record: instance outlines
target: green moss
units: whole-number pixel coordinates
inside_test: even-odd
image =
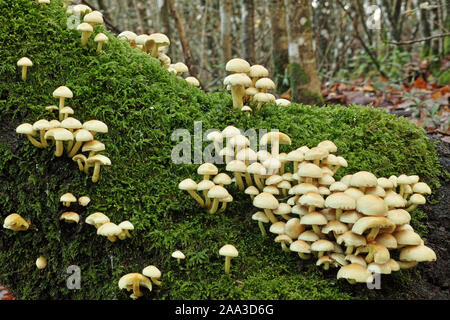
[[[283,152],[304,145],[313,146],[325,139],[333,139],[350,166],[338,171],[337,177],[360,170],[370,170],[380,177],[403,173],[417,174],[435,189],[438,185],[440,166],[432,143],[424,137],[424,130],[402,118],[398,119],[382,111],[358,106],[313,108],[295,104],[281,109],[272,104],[266,105],[258,115],[248,117],[232,110],[230,96],[225,93],[206,94],[164,71],[157,61],[117,40],[102,27],[96,27],[96,31],[105,31],[110,39],[101,55],[97,54],[91,38],[88,48],[81,48],[79,32],[67,28],[67,16],[62,10],[62,1],[54,1],[43,10],[37,9],[33,1],[23,0],[10,1],[0,0],[0,23],[4,31],[0,34],[0,122],[0,210],[2,218],[15,211],[32,222],[33,230],[20,233],[0,229],[0,283],[7,285],[17,297],[24,299],[128,299],[129,293],[118,289],[117,282],[124,273],[141,271],[146,265],[155,264],[162,272],[163,286],[150,293],[145,291],[145,299],[236,299],[240,298],[301,299],[332,299],[365,298],[368,291],[336,280],[335,271],[323,272],[311,262],[304,263],[294,255],[283,253],[271,236],[264,240],[250,215],[255,211],[249,199],[233,188],[229,188],[235,200],[223,214],[211,215],[199,209],[191,198],[177,188],[179,181],[189,176],[197,180],[196,165],[175,165],[169,156],[176,143],[169,138],[176,128],[187,128],[193,135],[194,121],[202,121],[204,130],[234,125],[243,129],[277,129],[290,135],[294,144],[289,148],[282,146]],[[52,96],[53,89],[66,84],[75,94],[67,103],[75,110],[75,116],[82,121],[98,119],[108,124],[110,132],[98,137],[106,146],[105,154],[112,160],[112,167],[102,170],[99,183],[93,184],[89,177],[78,171],[75,163],[67,158],[55,158],[52,151],[34,148],[25,137],[14,134],[15,127],[22,122],[33,122],[43,117],[50,118],[44,107],[58,102]],[[83,218],[96,211],[103,211],[116,223],[129,219],[135,226],[132,239],[112,243],[96,235],[95,228],[83,223],[77,226],[61,224],[58,219],[63,210],[59,203],[60,195],[68,191],[78,196],[89,195],[92,201],[87,210],[78,209]],[[232,261],[230,278],[223,273],[223,257],[218,255],[218,248],[227,243],[233,243],[241,254]],[[81,269],[81,290],[66,289],[67,268],[77,264]],[[23,55],[35,62],[28,74],[27,82],[22,82],[16,63]],[[186,253],[186,259],[180,266],[169,256],[176,248]],[[35,268],[35,260],[40,254],[48,257],[48,267],[40,272]]]
[[[292,101],[300,102],[307,105],[313,105],[322,106],[324,103],[323,97],[320,94],[306,90],[298,89],[305,85],[310,81],[308,76],[298,63],[289,63],[291,91]]]
[[[450,82],[450,69],[448,69],[443,71],[438,75],[437,82],[440,85],[448,85]]]

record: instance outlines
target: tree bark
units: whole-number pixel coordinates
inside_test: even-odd
[[[231,28],[232,7],[233,3],[232,0],[220,0],[220,13],[221,35],[222,56],[224,65],[232,58],[231,40],[232,26]]]
[[[286,14],[284,2],[279,0],[268,0],[269,4],[271,37],[271,53],[272,57],[273,77],[277,86],[277,93],[281,94],[289,89],[289,80],[285,77],[289,64],[288,43],[288,39],[286,21]]]
[[[255,28],[254,19],[255,11],[254,0],[242,0],[242,8],[241,12],[242,26],[242,40],[243,58],[249,62],[252,65],[256,63],[255,46]]]
[[[288,32],[289,51],[289,69],[292,101],[312,105],[323,105],[323,99],[321,95],[321,84],[318,78],[317,64],[313,44],[313,38],[311,16],[311,0],[285,0]]]
[[[161,16],[162,26],[163,33],[170,39],[172,39],[172,30],[169,17],[169,7],[168,0],[163,0],[164,2],[160,12]],[[170,46],[168,50],[169,55],[171,58],[175,58],[175,46]]]
[[[185,60],[187,67],[188,65],[190,75],[197,78],[198,77],[197,72],[193,63],[189,45],[186,36],[183,25],[177,10],[174,3],[174,0],[168,0],[169,7],[175,22],[179,35],[183,50]]]

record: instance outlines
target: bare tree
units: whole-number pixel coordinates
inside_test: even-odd
[[[288,31],[289,47],[289,66],[291,90],[291,96],[293,101],[313,105],[319,105],[324,103],[321,95],[321,84],[318,78],[318,74],[315,53],[313,47],[313,38],[311,16],[311,4],[310,0],[285,0]]]
[[[254,20],[255,12],[254,0],[242,0],[241,6],[242,34],[241,38],[242,42],[243,56],[250,64],[256,64],[255,47],[255,24]]]
[[[232,30],[231,23],[231,18],[233,14],[233,0],[220,0],[220,14],[221,36],[221,40],[223,59],[224,64],[232,58],[231,37]]]

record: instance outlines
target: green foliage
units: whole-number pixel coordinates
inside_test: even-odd
[[[250,217],[255,211],[249,199],[234,188],[229,188],[235,200],[224,213],[211,215],[199,209],[194,200],[176,187],[186,176],[198,180],[196,165],[175,165],[171,160],[171,151],[177,142],[169,138],[176,128],[185,128],[193,133],[194,121],[202,121],[204,130],[234,125],[243,129],[277,129],[290,135],[294,144],[288,150],[304,145],[313,146],[325,139],[333,140],[349,164],[348,168],[339,170],[337,177],[360,170],[370,170],[380,177],[395,174],[417,174],[434,188],[438,186],[440,167],[433,145],[424,136],[424,131],[403,119],[398,119],[382,111],[358,106],[313,108],[294,104],[285,108],[278,108],[272,104],[266,105],[258,115],[250,117],[232,110],[231,97],[225,93],[206,94],[163,70],[158,61],[118,40],[100,26],[94,29],[107,33],[109,40],[102,55],[96,54],[92,37],[87,48],[80,48],[80,33],[67,28],[67,17],[62,8],[62,1],[54,1],[44,9],[37,9],[33,0],[0,0],[0,23],[4,31],[0,34],[0,122],[0,214],[2,218],[15,211],[31,221],[33,230],[17,233],[4,229],[0,229],[0,282],[8,286],[18,298],[26,299],[129,299],[129,293],[118,288],[117,282],[124,273],[139,272],[147,265],[156,265],[162,272],[163,286],[150,293],[144,289],[145,299],[231,299],[248,298],[271,299],[333,299],[364,298],[368,290],[335,280],[335,271],[322,272],[311,262],[302,262],[297,256],[284,253],[273,241],[273,237],[262,238],[258,226]],[[69,158],[55,158],[51,149],[38,149],[32,146],[24,136],[16,135],[14,130],[18,124],[52,117],[44,107],[58,102],[52,96],[53,89],[66,84],[74,93],[74,98],[66,100],[80,121],[98,119],[109,125],[109,133],[97,136],[106,146],[105,154],[112,160],[112,166],[102,170],[99,182],[95,185]],[[115,224],[127,219],[136,226],[131,239],[111,243],[105,238],[97,236],[95,228],[84,223],[75,226],[60,223],[58,219],[63,210],[59,202],[60,195],[69,191],[78,196],[88,195],[92,200],[87,209],[76,208],[83,219],[89,214],[98,211],[105,212]],[[231,277],[224,275],[224,258],[218,255],[219,247],[230,242],[241,252],[231,263]],[[82,273],[81,290],[66,289],[67,269],[70,265],[79,265]],[[24,55],[35,63],[29,70],[27,82],[22,82],[16,63]],[[34,264],[39,254],[48,257],[48,268],[39,271]],[[169,255],[176,249],[182,250],[187,257],[180,265]]]

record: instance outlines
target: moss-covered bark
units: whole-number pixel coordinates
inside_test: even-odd
[[[54,1],[44,10],[37,9],[32,0],[0,1],[0,24],[4,30],[0,37],[0,123],[0,221],[14,211],[31,220],[34,230],[18,233],[0,229],[0,282],[10,288],[16,297],[23,299],[129,299],[129,293],[118,288],[118,280],[126,273],[139,272],[147,265],[154,264],[161,270],[163,286],[154,288],[153,292],[144,291],[144,299],[346,299],[366,297],[366,289],[351,287],[335,280],[335,274],[323,274],[313,263],[299,261],[298,256],[283,254],[270,238],[261,237],[258,225],[250,219],[254,209],[249,198],[233,188],[228,188],[234,199],[224,214],[213,215],[201,210],[189,196],[177,188],[179,182],[188,177],[200,181],[195,165],[176,165],[171,160],[171,152],[177,143],[170,138],[175,129],[185,128],[193,134],[194,121],[202,121],[204,130],[232,125],[245,129],[278,129],[292,137],[292,149],[305,145],[313,146],[325,139],[333,139],[350,166],[338,171],[337,177],[360,170],[370,170],[380,177],[403,173],[417,174],[432,187],[436,187],[440,166],[432,145],[424,136],[424,131],[404,119],[399,119],[382,111],[359,106],[314,108],[295,104],[280,109],[270,104],[257,115],[249,117],[230,109],[231,97],[226,93],[206,94],[161,68],[158,61],[118,40],[100,26],[95,31],[108,34],[110,39],[102,55],[97,55],[92,37],[86,48],[80,48],[78,31],[67,28],[67,18],[62,9],[62,2]],[[60,85],[67,85],[75,93],[69,104],[75,111],[74,117],[82,121],[97,119],[108,124],[109,133],[97,136],[106,146],[105,154],[112,160],[112,166],[103,168],[100,181],[95,185],[69,158],[54,158],[52,150],[35,148],[23,137],[15,134],[14,127],[23,122],[33,122],[41,118],[52,119],[44,107],[56,103],[51,92]],[[95,228],[83,222],[77,225],[61,224],[58,218],[64,209],[59,202],[60,195],[70,191],[76,196],[88,195],[92,200],[87,208],[73,207],[85,220],[88,214],[98,211],[105,212],[115,224],[127,219],[136,226],[131,239],[111,243],[105,238],[97,236]],[[223,273],[223,262],[217,251],[225,243],[232,243],[241,253],[232,263],[232,280]],[[68,266],[79,265],[81,272],[81,290],[67,289]],[[34,63],[26,83],[22,83],[16,63],[21,56],[28,56]],[[47,268],[39,271],[34,264],[40,254],[49,259]],[[182,250],[187,257],[180,265],[169,255],[177,249]],[[402,290],[401,284],[394,282],[395,290]],[[242,281],[244,285],[236,285],[236,280]]]

